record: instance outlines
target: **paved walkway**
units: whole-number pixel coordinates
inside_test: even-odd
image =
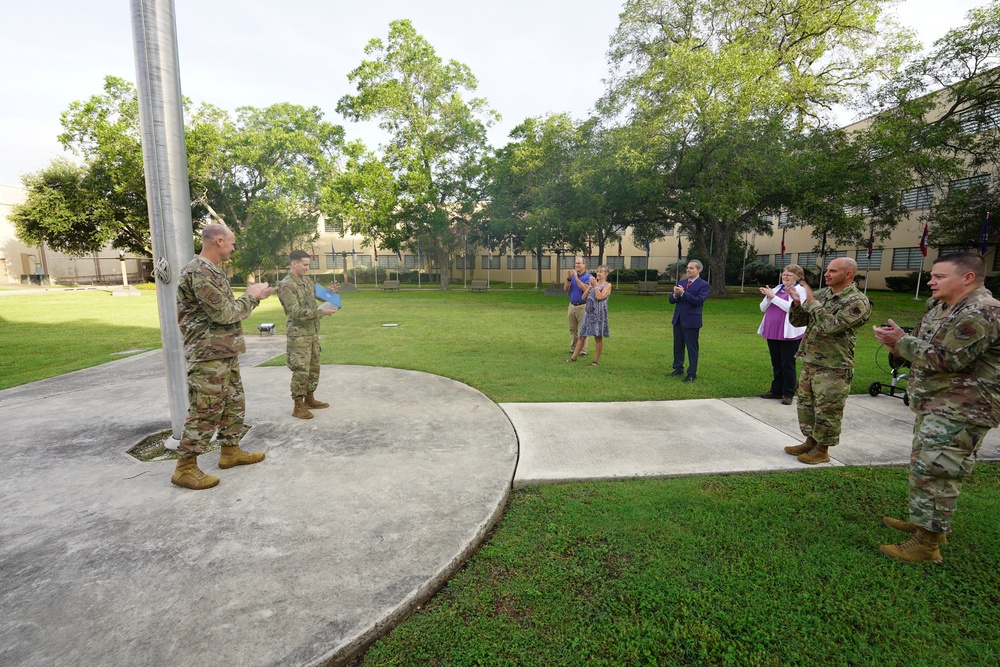
[[[320,396],[334,405],[309,422],[291,418],[287,368],[253,366],[284,351],[284,338],[248,336],[249,352],[242,359],[248,402],[247,448],[267,452],[264,464],[218,471],[216,453],[201,458],[202,467],[223,480],[217,489],[194,493],[169,484],[173,462],[140,463],[124,452],[146,435],[170,428],[159,350],[0,393],[0,455],[5,472],[0,495],[0,665],[202,666],[336,665],[407,614],[457,570],[500,516],[511,488],[546,481],[806,468],[780,450],[797,440],[794,408],[759,399],[587,404],[494,404],[478,391],[451,380],[412,371],[356,366],[324,366]],[[912,416],[897,398],[851,397],[835,465],[905,464]],[[997,434],[991,434],[983,453],[986,459],[1000,459]]]

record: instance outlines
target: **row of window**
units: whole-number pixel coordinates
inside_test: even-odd
[[[903,192],[902,203],[907,210],[929,209],[934,202],[934,187],[929,185],[916,187]],[[967,190],[972,187],[988,188],[991,176],[987,174],[955,180],[949,183],[949,191],[956,190]]]
[[[891,271],[904,270],[914,270],[925,268],[925,258],[919,247],[892,249]],[[873,249],[870,258],[866,249],[858,249],[852,252],[860,271],[880,271],[882,267],[883,249]],[[818,265],[818,252],[801,252],[794,254],[796,264],[805,268],[811,269]],[[783,257],[779,254],[773,255],[773,263],[771,255],[758,255],[755,260],[766,264],[785,265],[792,263],[793,253],[786,253]],[[848,252],[841,250],[827,252],[825,265],[835,258],[848,256]],[[947,246],[939,249],[939,255],[960,251],[965,249],[957,246]],[[996,253],[994,259],[994,270],[1000,270],[1000,253]]]
[[[496,255],[481,255],[479,267],[483,270],[524,270],[527,266],[527,257],[523,255],[508,256]],[[415,255],[403,255],[401,262],[397,255],[387,254],[378,257],[378,268],[394,270],[399,269],[417,269],[426,268],[428,263]],[[346,263],[346,256],[327,253],[325,257],[325,268],[339,270],[349,267],[373,267],[372,255],[358,254],[351,255],[353,263]],[[458,255],[455,259],[455,269],[460,270],[476,268],[476,256],[465,258]],[[625,267],[625,257],[609,256],[604,258],[604,264],[612,270]],[[629,267],[633,269],[647,269],[647,256],[630,256]],[[575,256],[565,255],[560,257],[560,269],[574,268]],[[598,257],[585,257],[588,270],[594,271],[599,264]],[[546,254],[542,259],[541,266],[542,270],[550,270],[552,257]],[[531,270],[537,270],[538,266],[537,256],[531,255]]]

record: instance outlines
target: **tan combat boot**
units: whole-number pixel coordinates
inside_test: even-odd
[[[816,444],[812,436],[808,436],[804,442],[798,445],[784,447],[784,451],[789,454],[795,456],[809,452]]]
[[[314,416],[305,405],[305,399],[300,397],[294,399],[295,403],[292,415],[295,417],[302,419],[312,419]]]
[[[220,482],[219,478],[206,474],[197,467],[197,457],[186,458],[178,459],[175,471],[172,477],[171,482],[175,485],[194,490],[202,490],[214,487]]]
[[[930,561],[935,564],[941,564],[943,560],[938,547],[944,542],[945,534],[928,531],[917,526],[914,535],[907,540],[899,544],[883,545],[879,547],[882,552],[891,558],[905,562],[915,562]]]
[[[307,408],[314,409],[320,409],[329,407],[329,403],[316,400],[313,392],[308,392],[305,399],[305,404]]]
[[[886,526],[902,532],[911,533],[915,533],[918,527],[911,522],[898,520],[891,517],[882,517],[882,523]],[[942,544],[947,542],[947,537],[945,533],[941,533],[942,538],[941,541]]]
[[[240,465],[248,465],[257,463],[265,459],[265,454],[261,452],[247,452],[241,449],[237,446],[222,446],[219,464],[219,468],[226,469]]]
[[[800,462],[812,465],[830,461],[830,458],[828,454],[828,447],[816,444],[811,450],[796,457]]]

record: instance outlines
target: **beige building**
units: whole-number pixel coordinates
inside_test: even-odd
[[[428,258],[405,252],[399,256],[391,250],[380,248],[376,250],[365,244],[360,236],[345,235],[340,225],[331,221],[321,223],[320,238],[313,246],[314,260],[313,267],[321,273],[371,269],[377,264],[380,270],[379,281],[394,277],[397,271],[405,272],[419,270],[426,274],[439,272],[437,268],[431,266]],[[449,268],[451,283],[461,285],[463,281],[484,280],[499,284],[508,283],[534,284],[537,279],[537,259],[533,253],[512,254],[509,249],[493,251],[492,256],[485,249],[469,247],[468,262],[460,255],[453,257]],[[663,240],[651,243],[648,254],[644,245],[640,247],[634,242],[630,232],[626,232],[620,247],[616,240],[606,245],[603,263],[610,268],[648,269],[650,281],[678,261],[677,238],[672,232]],[[599,263],[596,244],[589,252],[546,253],[541,259],[542,285],[562,283],[567,269],[573,268],[576,256],[583,255],[587,260],[589,269],[596,269]],[[682,251],[681,260],[685,259],[689,244],[687,238],[681,236]]]
[[[14,225],[8,217],[13,206],[23,202],[27,196],[27,191],[20,187],[0,185],[0,285],[21,284],[98,285],[120,285],[123,281],[122,274],[123,268],[127,271],[130,284],[145,281],[150,271],[149,259],[125,255],[124,262],[118,251],[110,247],[83,257],[73,257],[43,246],[27,247],[16,237]]]
[[[937,255],[959,250],[958,247],[928,247],[926,258],[920,249],[925,223],[921,218],[929,212],[934,203],[955,189],[966,189],[973,185],[989,185],[992,173],[984,173],[952,181],[943,188],[930,185],[919,185],[900,193],[885,193],[899,195],[908,214],[897,226],[889,238],[875,243],[869,258],[867,247],[838,246],[828,241],[825,258],[812,251],[818,243],[811,235],[812,227],[805,226],[784,228],[785,253],[782,257],[782,215],[774,220],[771,237],[756,236],[754,243],[760,260],[778,267],[794,263],[811,270],[822,267],[832,259],[845,256],[855,259],[859,266],[859,275],[867,276],[868,288],[885,290],[887,277],[904,275],[919,270],[929,270]],[[959,119],[965,132],[997,131],[1000,127],[1000,108],[989,107],[988,112],[989,120],[984,123],[979,116],[969,111],[962,112]],[[984,258],[990,274],[1000,271],[1000,255],[995,247],[990,247]],[[872,117],[845,127],[846,131],[857,131],[865,129],[872,123]],[[940,115],[947,99],[943,96],[942,103],[934,113]],[[928,243],[935,243],[932,236]]]

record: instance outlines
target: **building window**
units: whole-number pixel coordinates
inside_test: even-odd
[[[795,217],[791,215],[789,211],[783,211],[779,213],[778,220],[778,228],[786,228],[794,226],[799,222]]]
[[[547,270],[551,269],[551,255],[543,255],[542,258],[541,267],[543,270]],[[532,254],[532,270],[538,270],[538,258],[536,254]]]
[[[599,258],[596,256],[585,257],[586,261],[587,270],[593,272],[591,271],[596,271],[597,266],[599,266]]]
[[[522,270],[526,268],[526,257],[523,255],[517,255],[513,256],[507,255],[507,270]]]
[[[609,270],[621,269],[624,268],[624,257],[610,256],[605,258],[605,263]]]
[[[902,196],[902,204],[907,210],[928,209],[933,201],[933,186],[922,186],[920,187],[912,188],[904,192]]]
[[[990,174],[954,180],[949,183],[949,192],[957,190],[968,190],[971,188],[984,189],[988,188],[990,180]]]
[[[993,103],[987,106],[962,112],[960,115],[960,121],[962,132],[967,134],[976,133],[988,130],[993,130],[1000,129],[1000,104]]]
[[[919,247],[914,247],[910,248],[898,248],[893,250],[893,254],[891,266],[891,270],[915,270],[922,269],[925,259]]]
[[[386,254],[388,255],[383,255],[378,258],[378,264],[380,268],[398,270],[398,257],[393,254]]]
[[[342,223],[333,220],[327,219],[324,222],[324,228],[325,232],[330,233],[334,233],[339,235],[343,235],[343,227]]]
[[[355,266],[368,267],[372,267],[372,259],[371,255],[364,255],[361,254],[353,256],[353,262]]]
[[[873,248],[870,260],[867,255],[867,248],[856,250],[856,260],[860,270],[864,271],[873,270],[877,271],[881,270],[882,254],[882,250]]]
[[[345,257],[340,255],[334,255],[328,252],[325,256],[326,269],[343,269],[345,266]]]
[[[422,268],[422,262],[419,261],[421,258],[416,255],[410,255],[408,254],[403,256],[404,262],[404,268],[414,270]]]
[[[647,256],[630,256],[630,269],[647,269]]]
[[[501,268],[500,256],[495,256],[491,258],[487,255],[483,255],[481,258],[481,265],[483,269],[498,270]]]
[[[818,254],[814,252],[800,252],[798,255],[797,264],[804,269],[812,269],[816,267]]]
[[[560,269],[564,270],[569,269],[575,269],[575,255],[569,254],[563,254],[560,259]]]
[[[759,263],[767,265],[771,264],[770,263],[770,255],[757,255],[753,261]]]
[[[838,258],[847,257],[847,250],[827,250],[825,257],[827,264],[834,259]]]
[[[456,270],[475,269],[475,259],[474,255],[468,255],[466,256],[456,256],[455,263]]]

